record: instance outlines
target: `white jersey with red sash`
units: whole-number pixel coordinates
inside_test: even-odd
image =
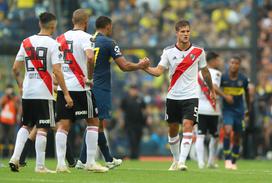
[[[62,55],[59,49],[59,44],[55,40],[48,36],[42,35],[34,35],[25,39],[22,43],[16,57],[16,61],[25,61],[25,75],[23,83],[23,94],[22,99],[44,99],[53,100],[53,81],[52,77],[53,67],[54,64],[63,63]]]
[[[208,98],[209,96],[209,90],[204,81],[203,82],[203,78],[201,72],[199,72],[199,87],[198,87],[200,92],[199,99],[198,113],[204,115],[220,115],[220,106],[219,97],[217,97],[216,104],[216,106],[212,106],[211,103],[212,103],[210,99]],[[215,69],[211,68],[209,68],[209,72],[210,72],[213,84],[218,85],[216,86],[220,87],[221,75],[222,75],[221,72]]]
[[[203,49],[192,45],[186,50],[182,51],[176,45],[165,48],[161,57],[161,62],[160,60],[159,65],[163,66],[164,68],[169,69],[170,85],[168,91],[167,98],[177,100],[184,100],[194,98],[199,98],[197,77],[199,68],[204,68],[207,64],[206,65],[205,53]]]
[[[87,58],[85,52],[88,49],[92,49],[94,48],[93,44],[90,39],[91,39],[91,35],[81,30],[70,30],[59,36],[57,39],[61,46],[61,50],[63,51],[64,57],[64,63],[62,67],[65,81],[68,89],[70,91],[85,91],[90,89],[90,87],[85,85],[85,80],[87,76]],[[61,90],[59,86],[57,90]]]

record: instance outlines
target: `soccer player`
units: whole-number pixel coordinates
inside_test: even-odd
[[[215,146],[217,141],[218,133],[218,123],[220,112],[221,112],[219,102],[219,97],[215,104],[210,97],[210,93],[209,89],[203,79],[201,72],[199,72],[198,79],[200,94],[199,98],[198,115],[198,132],[196,142],[196,150],[198,162],[198,166],[201,170],[205,166],[204,157],[204,142],[207,131],[211,135],[209,143],[209,151],[207,167],[212,168],[216,168],[217,166],[215,163]],[[211,75],[212,80],[215,91],[220,87],[221,77],[221,73],[218,69],[220,62],[220,58],[218,54],[214,52],[208,52],[206,58],[208,66],[209,71]]]
[[[113,158],[110,153],[107,143],[107,140],[104,133],[104,125],[107,119],[110,119],[111,103],[111,64],[110,59],[113,58],[115,63],[117,64],[122,71],[133,71],[144,68],[149,66],[149,61],[141,60],[137,63],[133,63],[126,60],[122,54],[119,47],[115,41],[110,38],[112,31],[112,20],[105,16],[101,16],[96,19],[96,32],[93,37],[93,40],[95,44],[95,64],[93,80],[94,84],[92,90],[94,94],[96,100],[99,113],[99,121],[100,119],[99,131],[98,144],[106,162],[106,166],[111,169],[121,164],[123,160]],[[77,164],[76,168],[82,168],[84,163],[86,162],[86,147],[83,142],[80,158]]]
[[[249,80],[246,76],[239,72],[241,61],[241,57],[235,56],[230,59],[229,64],[229,71],[222,75],[221,83],[221,87],[224,95],[229,95],[232,97],[224,98],[223,103],[223,110],[224,132],[224,140],[223,147],[224,145],[225,164],[225,168],[235,170],[237,169],[236,161],[239,155],[239,151],[241,134],[243,130],[242,122],[245,114],[244,104],[244,100],[243,98],[245,94],[246,103],[248,111],[246,112],[246,116],[250,110],[249,99],[249,93],[248,88]],[[230,149],[230,142],[232,142],[232,152]],[[233,136],[230,135],[233,130]]]
[[[11,170],[17,172],[19,171],[19,159],[25,143],[29,135],[29,130],[36,124],[37,132],[35,145],[36,153],[36,163],[35,172],[42,173],[54,173],[54,171],[48,170],[45,166],[45,154],[47,129],[55,125],[53,105],[53,82],[52,73],[54,73],[65,97],[65,102],[67,107],[73,107],[73,101],[66,87],[61,68],[61,64],[63,63],[62,56],[59,50],[59,45],[51,36],[55,30],[56,26],[56,18],[53,14],[45,12],[39,16],[39,24],[41,29],[39,33],[23,40],[13,66],[13,70],[17,83],[22,94],[23,125],[18,132],[14,152],[9,163]],[[20,77],[21,68],[25,65],[25,76],[23,82]]]
[[[165,117],[168,123],[169,129],[169,139],[170,149],[173,155],[174,160],[169,170],[187,170],[187,166],[185,164],[192,142],[194,124],[197,123],[198,107],[198,99],[199,95],[198,90],[198,83],[197,79],[199,67],[200,67],[203,78],[211,92],[210,93],[211,100],[214,102],[215,98],[215,93],[209,71],[206,62],[205,53],[203,49],[192,45],[190,41],[190,32],[191,30],[189,22],[185,20],[181,20],[176,23],[175,27],[177,40],[176,44],[168,47],[164,49],[161,59],[157,67],[149,67],[144,71],[154,76],[161,76],[168,68],[171,81],[166,99],[166,113]],[[181,122],[183,126],[183,137],[180,145],[179,129],[179,125]]]
[[[86,85],[86,80],[88,76],[87,67],[91,67],[93,64],[93,45],[90,40],[91,39],[91,35],[85,32],[88,22],[89,17],[87,13],[84,9],[77,9],[73,14],[72,21],[74,25],[73,29],[66,32],[57,38],[57,41],[61,44],[60,48],[64,53],[64,63],[62,67],[66,84],[75,104],[73,108],[69,109],[65,107],[63,92],[58,88],[57,100],[56,107],[58,123],[58,127],[55,140],[56,140],[56,149],[58,162],[56,167],[57,172],[70,172],[66,166],[65,159],[67,139],[67,135],[70,129],[72,122],[79,119],[86,119],[87,125],[86,141],[87,147],[87,162],[85,168],[87,170],[97,172],[107,172],[108,168],[101,166],[95,162],[95,156],[97,148],[98,132],[99,121],[97,117],[98,113],[94,97],[88,85]]]

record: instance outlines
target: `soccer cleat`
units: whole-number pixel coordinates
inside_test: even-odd
[[[232,164],[231,170],[237,170],[238,169],[236,164]]]
[[[78,160],[75,167],[77,169],[84,169],[85,168],[85,164],[84,164],[79,160]]]
[[[9,165],[11,171],[15,172],[19,172],[19,162],[15,160],[10,160]]]
[[[56,171],[58,173],[71,173],[67,166],[57,166]]]
[[[174,161],[171,165],[169,169],[167,170],[171,171],[175,171],[179,170],[178,167],[178,162],[176,161]]]
[[[188,169],[186,165],[182,163],[179,163],[178,166],[178,170],[182,171],[186,171]]]
[[[78,161],[74,161],[71,165],[69,162],[68,167],[70,168],[74,168],[76,166],[77,162]]]
[[[23,167],[27,166],[27,163],[25,162],[19,162],[19,167]]]
[[[205,168],[205,164],[203,163],[198,163],[198,168],[200,169],[204,169]]]
[[[44,166],[39,166],[41,167],[35,167],[35,172],[38,173],[56,173],[56,171],[50,170]]]
[[[209,164],[208,163],[207,168],[213,169],[216,169],[220,166],[219,165],[215,163],[213,164]]]
[[[232,164],[231,160],[225,160],[225,169],[232,169]]]
[[[116,167],[121,165],[122,163],[122,159],[116,159],[114,157],[112,162],[106,162],[106,166],[108,169],[112,169]]]
[[[86,170],[99,173],[103,173],[108,171],[109,169],[106,167],[99,165],[101,164],[95,163],[94,164],[90,164],[85,166],[85,170]]]

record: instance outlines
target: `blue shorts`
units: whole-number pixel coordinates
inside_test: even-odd
[[[228,111],[223,111],[223,117],[224,125],[231,125],[233,127],[233,131],[236,132],[237,132],[241,133],[243,130],[243,121],[244,115],[238,114],[234,112]]]
[[[94,95],[96,102],[96,103],[98,110],[98,116],[100,120],[106,119],[110,119],[111,117],[111,91],[103,90],[104,89],[93,88],[92,91]]]

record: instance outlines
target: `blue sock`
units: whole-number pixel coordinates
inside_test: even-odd
[[[98,145],[100,149],[100,150],[102,153],[106,162],[112,162],[113,160],[112,156],[111,155],[107,144],[107,140],[105,136],[104,132],[99,132],[98,137]]]
[[[82,163],[85,164],[87,160],[86,144],[85,140],[86,138],[86,129],[83,136],[83,139],[81,147],[80,158],[79,158]]]
[[[239,156],[239,151],[240,145],[233,145],[232,152],[231,157],[232,155],[232,164],[235,164],[237,159]]]
[[[223,145],[224,151],[225,160],[230,160],[231,158],[230,143],[230,138],[226,138],[225,136]]]

